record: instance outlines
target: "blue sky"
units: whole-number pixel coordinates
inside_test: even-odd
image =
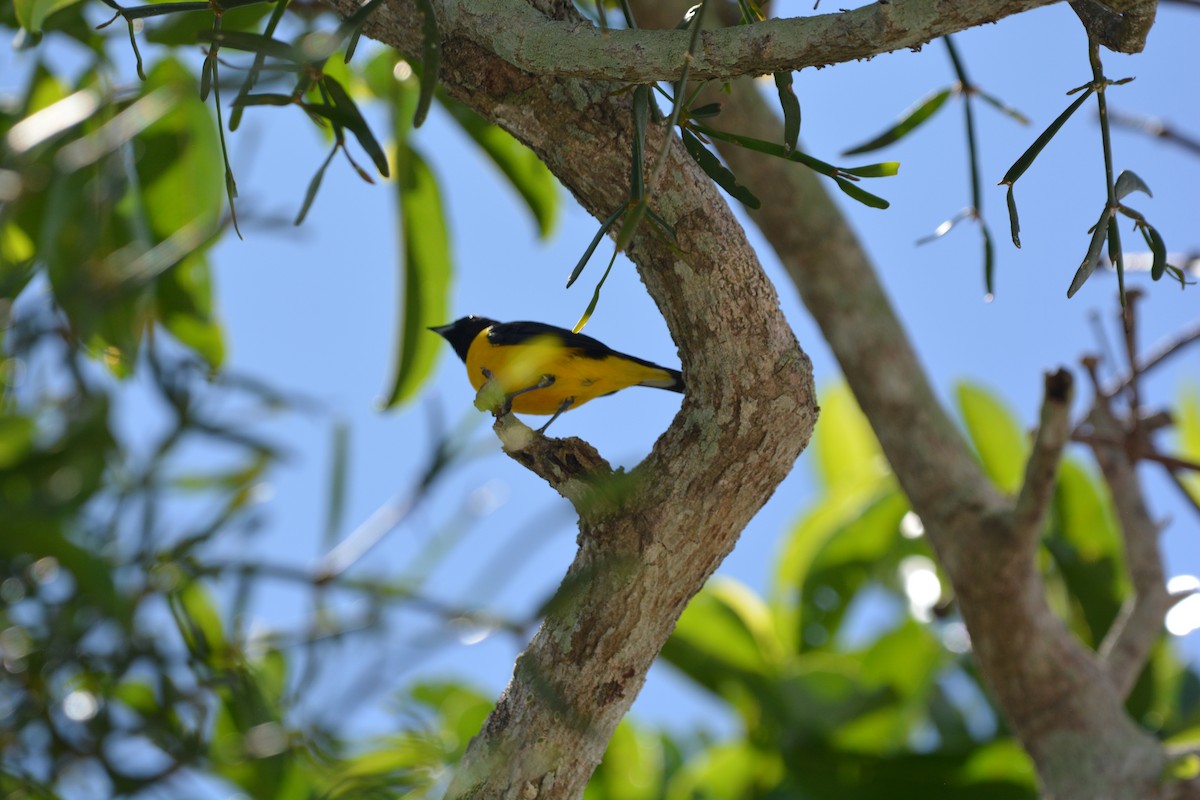
[[[573,554],[575,532],[568,506],[540,481],[500,454],[458,362],[447,346],[425,396],[399,411],[378,411],[389,373],[398,306],[398,234],[392,183],[365,184],[340,162],[333,165],[304,227],[256,225],[252,217],[292,218],[326,146],[292,109],[253,109],[231,142],[246,240],[227,237],[213,253],[219,307],[229,338],[230,367],[321,400],[329,415],[291,416],[266,426],[295,456],[273,474],[264,508],[269,524],[241,553],[307,566],[321,555],[333,426],[344,422],[351,438],[344,534],[412,484],[433,442],[429,420],[477,420],[476,439],[489,452],[457,471],[356,568],[363,574],[405,574],[429,545],[445,550],[427,574],[427,592],[448,601],[521,617],[552,592]],[[1091,315],[1099,312],[1115,345],[1116,279],[1098,274],[1070,302],[1064,297],[1104,198],[1100,137],[1091,103],[1072,119],[1018,185],[1023,249],[1008,243],[1003,188],[995,185],[1009,165],[1070,101],[1064,92],[1090,80],[1085,37],[1071,10],[1063,3],[955,37],[973,81],[1030,116],[1027,128],[978,105],[987,217],[998,243],[997,297],[985,304],[978,232],[966,224],[930,246],[913,243],[970,202],[961,106],[954,100],[924,129],[881,155],[902,162],[899,176],[871,182],[870,189],[893,202],[886,212],[842,202],[876,264],[937,390],[949,404],[956,381],[970,380],[997,391],[1029,427],[1036,418],[1043,372],[1066,364],[1081,379],[1077,413],[1088,399],[1077,358],[1097,348]],[[610,247],[606,242],[575,288],[562,285],[598,225],[566,196],[557,232],[544,243],[515,195],[436,108],[414,139],[437,171],[450,218],[455,262],[453,317],[471,313],[571,326],[583,311]],[[910,103],[955,81],[944,48],[937,42],[919,51],[797,74],[805,150],[826,160],[884,129]],[[1164,4],[1143,56],[1104,55],[1109,77],[1138,77],[1109,94],[1114,109],[1168,119],[1182,130],[1200,133],[1200,114],[1182,73],[1200,28],[1200,14]],[[436,624],[406,617],[394,624],[375,688],[385,690],[421,676],[463,677],[496,694],[507,681],[519,643],[508,636],[462,630],[447,640]],[[1113,138],[1118,169],[1134,169],[1155,193],[1129,201],[1150,217],[1174,252],[1197,249],[1200,159],[1141,135],[1119,130]],[[551,432],[585,437],[615,464],[634,465],[678,410],[678,395],[636,388],[565,415]],[[669,333],[628,261],[618,260],[587,332],[613,347],[670,366],[679,364]],[[806,455],[745,533],[720,572],[763,590],[780,537],[815,496],[808,459]],[[726,725],[719,706],[657,667],[634,708],[639,718],[677,728]],[[1163,535],[1169,575],[1200,572],[1198,521],[1154,470],[1143,468],[1155,512],[1170,521]],[[747,227],[822,387],[838,380],[837,366],[771,252]],[[1196,319],[1200,287],[1183,292],[1164,283],[1150,287],[1140,336],[1148,346]],[[259,627],[297,626],[310,612],[305,593],[278,588],[258,597]],[[1200,353],[1190,352],[1145,383],[1154,404],[1169,405],[1185,383],[1198,384]],[[1183,643],[1194,659],[1200,651],[1195,636]],[[1128,250],[1141,243],[1123,229]]]

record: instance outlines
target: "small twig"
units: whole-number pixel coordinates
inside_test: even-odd
[[[1172,356],[1177,354],[1189,345],[1200,341],[1200,323],[1196,323],[1157,346],[1147,357],[1142,360],[1136,372],[1139,376],[1155,368]],[[1110,394],[1114,394],[1125,389],[1135,377],[1131,375],[1121,382]]]
[[[1026,465],[1025,477],[1015,506],[1014,529],[1022,542],[1032,550],[1039,537],[1047,508],[1054,493],[1055,480],[1063,449],[1070,435],[1070,409],[1073,392],[1073,379],[1070,373],[1061,368],[1054,373],[1045,375],[1043,400],[1039,425],[1031,453]]]
[[[1186,502],[1188,502],[1197,513],[1200,514],[1200,501],[1189,489],[1184,483],[1178,473],[1172,470],[1168,470],[1168,474],[1174,484],[1183,496]]]
[[[1125,112],[1115,112],[1110,110],[1110,122],[1119,126],[1139,131],[1147,135],[1158,138],[1181,147],[1195,155],[1200,156],[1200,140],[1178,131],[1161,119],[1141,116]],[[1195,4],[1200,8],[1200,0],[1195,0]]]

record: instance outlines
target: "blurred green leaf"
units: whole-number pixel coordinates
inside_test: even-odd
[[[420,77],[419,97],[414,111],[413,128],[421,126],[430,107],[435,93],[440,65],[441,47],[441,36],[431,0],[416,0],[422,15],[422,59]]]
[[[1029,447],[1027,434],[1007,406],[993,393],[977,385],[962,381],[956,388],[956,399],[963,422],[987,475],[1001,491],[1011,494],[1018,492],[1022,484]]]
[[[421,155],[403,140],[396,145],[397,184],[403,249],[402,254],[402,312],[398,321],[396,364],[383,407],[391,408],[411,399],[432,372],[439,349],[439,338],[426,328],[446,323],[448,317],[450,280],[452,272],[449,237],[437,180]]]
[[[560,204],[559,184],[547,166],[530,150],[498,126],[489,122],[461,104],[445,96],[439,96],[439,101],[450,113],[452,117],[500,170],[520,196],[536,221],[540,237],[545,238],[552,232]]]
[[[25,416],[9,414],[0,414],[0,470],[10,468],[25,458],[32,448],[36,429],[34,419]]]
[[[192,653],[203,660],[212,663],[215,656],[223,658],[228,645],[220,615],[209,592],[201,582],[193,580],[188,582],[171,596],[172,608],[180,632]]]
[[[14,7],[18,21],[24,29],[34,34],[38,34],[42,32],[45,20],[55,12],[79,2],[79,0],[14,0]]]
[[[812,443],[818,477],[825,489],[832,492],[866,483],[876,484],[891,471],[871,427],[846,383],[839,382],[825,388],[820,394],[821,418]]]
[[[661,738],[637,726],[627,717],[618,726],[609,742],[603,758],[584,792],[583,800],[656,800],[661,797],[665,775],[665,758]]]
[[[1180,457],[1200,463],[1200,389],[1190,385],[1179,392],[1175,417],[1176,446]],[[1195,502],[1200,504],[1200,475],[1182,470],[1176,473],[1182,485]]]
[[[733,741],[712,746],[688,762],[670,782],[665,800],[725,800],[758,797],[778,783],[783,774],[783,766],[777,753],[760,751],[747,742]]]
[[[953,92],[948,88],[936,92],[923,99],[904,112],[893,126],[872,139],[844,151],[843,156],[855,155],[880,149],[903,138],[929,119],[941,108]]]

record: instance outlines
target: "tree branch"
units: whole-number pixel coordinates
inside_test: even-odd
[[[1122,698],[1127,696],[1144,666],[1154,643],[1161,634],[1164,615],[1173,603],[1166,590],[1159,541],[1160,526],[1150,517],[1134,465],[1122,444],[1125,434],[1110,408],[1110,399],[1103,394],[1092,369],[1097,398],[1087,419],[1096,433],[1091,445],[1111,494],[1123,535],[1127,568],[1133,587],[1133,594],[1126,602],[1097,651],[1105,662],[1111,680]]]
[[[1026,467],[1025,477],[1015,507],[1013,527],[1022,546],[1032,551],[1037,546],[1048,505],[1054,493],[1056,477],[1063,449],[1070,435],[1070,410],[1073,381],[1070,373],[1060,368],[1056,373],[1046,375],[1040,422]]]
[[[866,59],[893,50],[917,48],[938,37],[971,28],[1052,3],[1058,0],[961,0],[952,4],[935,0],[894,0],[869,4],[857,9],[808,17],[773,19],[751,25],[704,31],[689,72],[692,79],[724,79]],[[465,38],[486,48],[518,68],[538,76],[561,76],[638,83],[678,80],[688,45],[687,30],[611,30],[604,32],[587,22],[550,20],[519,0],[440,0],[438,21],[449,36]]]
[[[601,481],[609,491],[598,504],[570,488],[582,473],[606,472],[603,462],[586,445],[523,438],[506,423],[499,432],[513,455],[543,474],[581,507],[578,553],[538,632],[519,658],[512,679],[480,734],[471,743],[447,794],[454,798],[578,798],[685,605],[733,546],[741,530],[789,472],[811,433],[816,413],[811,367],[779,310],[777,298],[741,228],[710,180],[675,142],[654,195],[655,211],[672,226],[678,243],[664,243],[644,224],[628,250],[678,345],[688,385],[681,412],[642,464],[614,482]],[[531,147],[588,211],[602,219],[629,202],[632,98],[610,84],[532,75],[493,55],[488,42],[473,42],[450,27],[443,42],[440,79],[446,91]],[[421,48],[420,15],[410,0],[392,0],[374,12],[364,31],[415,59]],[[650,124],[645,149],[654,153],[669,132]],[[353,13],[359,0],[332,0],[342,14]],[[568,3],[546,4],[564,17],[575,15]]]
[[[762,208],[749,213],[780,258],[828,342],[950,578],[971,637],[975,659],[1002,712],[1034,760],[1046,792],[1061,800],[1114,796],[1161,797],[1160,772],[1166,757],[1160,745],[1130,720],[1101,660],[1074,636],[1048,606],[1034,548],[1020,547],[1013,502],[998,495],[935,397],[905,333],[881,288],[870,260],[818,179],[809,171],[718,141],[717,147],[735,175],[761,198]],[[720,128],[768,141],[779,141],[782,127],[768,102],[743,78],[721,97]],[[661,2],[638,3],[640,20],[666,17]]]

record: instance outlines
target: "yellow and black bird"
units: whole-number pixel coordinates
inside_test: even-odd
[[[681,372],[611,349],[594,338],[542,323],[523,321],[503,323],[484,317],[468,316],[449,324],[430,328],[448,341],[465,364],[471,384],[477,391],[493,376],[505,393],[507,407],[515,412],[538,415],[553,415],[542,431],[563,412],[577,407],[595,398],[637,385],[684,392]]]

